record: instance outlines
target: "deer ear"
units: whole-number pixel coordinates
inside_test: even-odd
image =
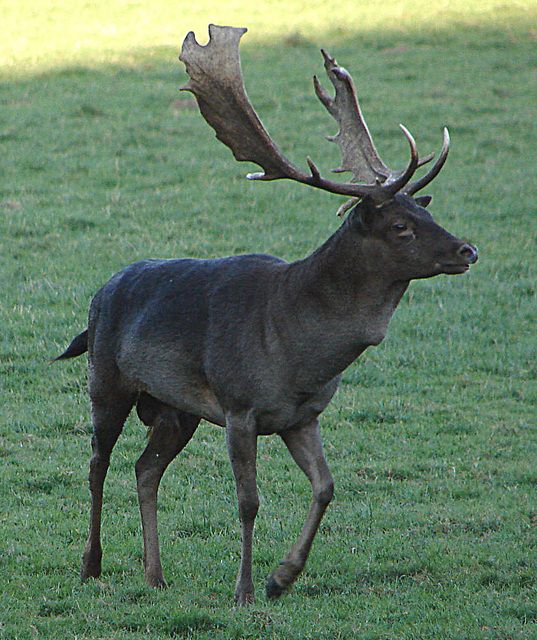
[[[415,201],[420,207],[427,208],[432,200],[432,196],[419,196],[415,198]]]

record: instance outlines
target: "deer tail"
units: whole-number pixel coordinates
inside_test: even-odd
[[[88,350],[88,333],[87,329],[75,337],[65,351],[60,355],[53,360],[54,361],[73,358],[80,356]]]

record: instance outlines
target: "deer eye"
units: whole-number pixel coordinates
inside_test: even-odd
[[[412,227],[406,223],[402,222],[391,225],[392,226],[393,231],[398,239],[403,240],[409,240],[415,237]]]

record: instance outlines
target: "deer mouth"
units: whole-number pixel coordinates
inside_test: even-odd
[[[470,265],[466,263],[461,263],[457,264],[440,264],[439,266],[443,273],[452,275],[464,273],[470,269]]]

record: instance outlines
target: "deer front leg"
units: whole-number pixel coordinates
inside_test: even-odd
[[[255,602],[254,586],[252,576],[252,546],[254,523],[258,511],[259,501],[257,491],[256,476],[257,435],[254,421],[248,413],[226,416],[226,432],[227,446],[235,481],[238,500],[239,515],[241,524],[241,562],[237,579],[234,599],[236,604],[243,605]]]
[[[309,554],[313,540],[325,511],[333,496],[334,483],[323,452],[318,422],[315,421],[305,427],[282,433],[281,436],[295,461],[311,482],[313,493],[313,500],[306,521],[298,538],[286,557],[268,578],[266,590],[268,598],[277,598],[294,582],[302,570]]]

